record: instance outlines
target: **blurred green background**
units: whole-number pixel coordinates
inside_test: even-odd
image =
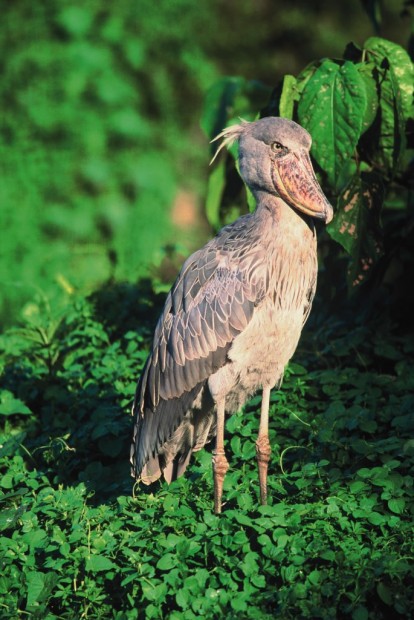
[[[297,73],[314,58],[340,56],[349,40],[361,43],[375,32],[374,2],[355,0],[296,2],[290,6],[280,0],[194,2],[190,0],[119,0],[115,3],[94,0],[73,2],[58,0],[1,2],[0,56],[1,62],[0,92],[1,108],[0,154],[1,169],[0,202],[0,326],[13,324],[33,310],[32,300],[39,296],[64,300],[76,292],[87,294],[111,282],[136,282],[148,273],[159,283],[171,281],[184,256],[197,247],[211,232],[202,213],[210,152],[208,142],[199,125],[206,92],[223,74],[259,80],[273,88],[285,73]],[[383,0],[380,35],[406,46],[410,32],[410,16],[403,13],[403,1]]]

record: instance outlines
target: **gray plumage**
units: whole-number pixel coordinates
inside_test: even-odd
[[[250,123],[243,122],[224,131],[222,145],[238,139],[240,173],[254,194],[257,204],[256,210],[225,227],[201,249],[188,258],[169,294],[155,331],[152,348],[138,384],[133,410],[136,420],[131,451],[132,474],[148,485],[162,475],[169,481],[184,473],[192,452],[200,449],[216,435],[215,405],[222,403],[227,413],[234,413],[257,389],[273,387],[281,382],[285,366],[295,351],[304,322],[309,314],[316,287],[317,267],[316,239],[313,218],[331,220],[332,210],[317,182],[309,159],[310,135],[293,121],[272,117]]]

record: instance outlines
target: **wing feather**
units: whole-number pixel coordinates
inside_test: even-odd
[[[131,455],[134,475],[138,476],[149,459],[153,458],[179,425],[208,378],[227,362],[227,353],[235,337],[245,328],[252,317],[256,306],[264,296],[264,282],[258,280],[249,266],[249,261],[242,259],[241,240],[231,225],[221,230],[219,235],[186,261],[167,298],[164,309],[155,329],[152,351],[144,368],[137,390],[133,408],[137,418]],[[251,226],[250,234],[246,235],[250,246],[256,242],[250,215],[244,217],[246,227]]]

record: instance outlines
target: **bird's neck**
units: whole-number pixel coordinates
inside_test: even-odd
[[[271,222],[279,228],[283,228],[287,229],[292,228],[298,231],[301,229],[308,229],[313,235],[314,225],[312,218],[296,210],[289,205],[281,198],[264,191],[259,190],[254,192],[254,196],[256,201],[256,217],[264,223],[267,222],[267,226]]]

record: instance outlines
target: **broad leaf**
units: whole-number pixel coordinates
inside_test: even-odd
[[[299,74],[296,79],[297,100],[299,100],[299,96],[304,90],[307,84],[312,77],[318,69],[321,63],[319,61],[315,61],[306,66]]]
[[[8,416],[15,415],[28,415],[32,414],[31,410],[19,399],[15,398],[12,393],[6,390],[2,390],[0,393],[0,415]]]
[[[289,119],[293,118],[294,101],[297,95],[296,86],[297,81],[295,77],[291,75],[284,75],[282,90],[279,105],[279,116]]]
[[[405,502],[404,498],[397,498],[395,499],[390,499],[388,502],[388,506],[390,510],[394,513],[398,514],[402,514],[404,511],[405,506],[406,502]]]
[[[362,133],[369,129],[374,121],[378,111],[379,102],[378,101],[378,96],[377,85],[373,75],[374,63],[358,63],[356,67],[362,78],[366,94],[367,102],[362,124]]]
[[[36,604],[42,593],[45,586],[45,574],[40,572],[29,572],[26,577],[27,591],[27,605],[29,608]]]
[[[110,559],[105,556],[97,554],[98,555],[93,555],[87,559],[86,564],[86,570],[88,571],[95,572],[106,571],[111,569],[115,567],[114,563]]]
[[[160,570],[170,570],[177,565],[177,560],[176,556],[171,553],[165,553],[160,559],[157,563],[157,568]]]
[[[406,51],[399,45],[382,38],[372,37],[365,42],[364,47],[368,52],[375,64],[379,67],[383,65],[384,58],[388,60],[390,68],[394,75],[397,88],[401,98],[401,110],[405,120],[413,116],[414,72],[414,65]]]
[[[373,172],[366,172],[354,176],[339,198],[335,219],[328,225],[327,229],[332,238],[342,245],[351,257],[351,261],[348,274],[349,287],[352,288],[364,282],[382,253],[381,244],[381,232],[379,224],[379,215],[384,199],[384,192],[381,177]]]
[[[352,157],[362,131],[362,126],[367,104],[367,98],[363,80],[353,62],[346,61],[342,66],[330,60],[325,60],[308,81],[305,87],[299,102],[298,113],[300,123],[311,133],[313,140],[312,153],[318,163],[327,174],[328,179],[332,186],[336,186],[343,168]]]
[[[413,113],[412,101],[414,85],[414,74],[413,65],[407,53],[399,46],[383,39],[373,37],[367,40],[364,47],[368,53],[370,59],[375,65],[377,72],[377,81],[380,94],[380,118],[378,148],[374,161],[383,169],[384,173],[392,177],[398,169],[405,146],[405,122]]]

